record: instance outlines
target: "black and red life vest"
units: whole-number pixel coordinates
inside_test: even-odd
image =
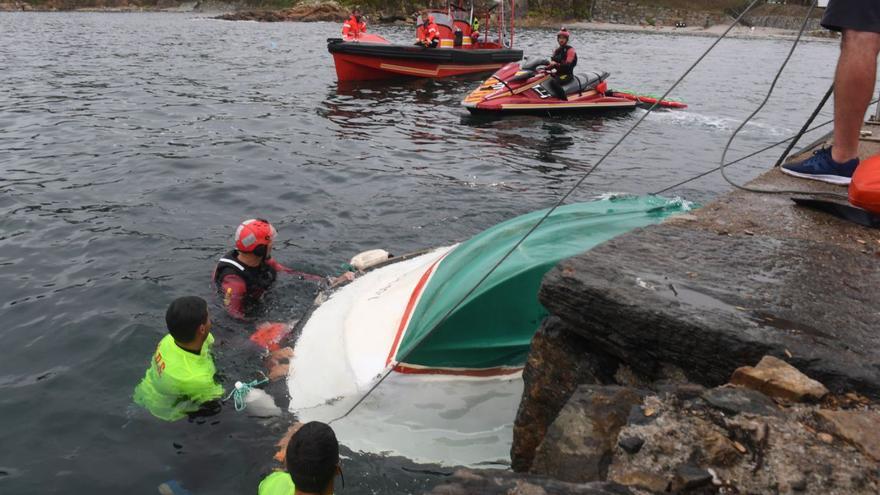
[[[237,275],[244,280],[247,290],[245,305],[256,303],[262,296],[273,284],[277,277],[277,271],[264,261],[257,267],[251,267],[246,265],[238,260],[238,250],[232,250],[222,257],[218,262],[214,271],[213,279],[218,291],[222,289],[222,283],[225,276],[233,274]]]
[[[569,64],[565,62],[567,58],[569,50],[574,50],[571,46],[567,44],[558,47],[554,52],[550,59],[560,65],[557,66],[557,74],[560,76],[571,76],[578,61],[576,51],[574,55],[572,62]]]

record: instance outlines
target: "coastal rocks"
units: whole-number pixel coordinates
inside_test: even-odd
[[[657,421],[643,425],[625,425],[620,432],[620,436],[635,436],[644,439],[644,445],[635,455],[618,448],[614,451],[606,480],[654,493],[670,491],[688,493],[791,493],[795,491],[820,494],[864,494],[877,493],[879,463],[845,442],[826,443],[808,425],[820,406],[799,404],[776,416],[757,416],[742,414],[732,419],[700,399],[690,402],[682,402],[668,396],[661,400]]]
[[[648,385],[650,390],[624,386],[587,384],[578,386],[552,421],[535,452],[529,475],[548,476],[567,483],[610,481],[629,488],[635,493],[767,493],[872,494],[880,491],[880,404],[853,393],[825,397],[822,403],[800,403],[781,398],[777,402],[757,390],[728,384],[706,390],[689,383],[672,384],[666,380]],[[754,368],[781,370],[780,376],[795,377],[800,371],[771,359]],[[540,349],[545,357],[555,355],[549,344],[566,338],[555,331],[549,340],[544,327]],[[556,330],[567,329],[556,320]],[[532,383],[538,383],[540,376],[532,376]],[[517,432],[527,431],[523,423]]]
[[[861,411],[818,411],[815,416],[821,427],[839,438],[848,442],[876,461],[880,462],[880,413],[873,411]]]
[[[811,379],[786,362],[772,356],[766,356],[754,367],[747,366],[739,368],[734,372],[730,382],[735,385],[745,386],[772,397],[797,402],[808,400],[816,401],[828,394],[828,390],[819,382]]]
[[[730,415],[735,415],[743,413],[760,416],[766,416],[779,414],[775,403],[767,396],[759,392],[752,390],[734,387],[718,387],[707,391],[702,394],[702,398],[708,403],[714,407],[725,412]]]
[[[334,2],[311,4],[302,4],[292,8],[273,11],[244,11],[228,13],[215,17],[215,19],[237,21],[280,22],[317,22],[321,21],[334,22],[341,22],[348,18],[350,14],[349,10]]]
[[[16,0],[9,2],[0,2],[0,12],[30,11],[34,9],[30,4],[20,1]]]
[[[729,21],[728,17],[721,11],[709,9],[677,9],[664,7],[648,3],[629,0],[595,0],[592,10],[592,20],[617,24],[645,25],[656,26],[675,26],[677,22],[692,26],[707,27]]]
[[[557,318],[548,317],[533,338],[530,353],[523,372],[524,391],[514,425],[514,438],[511,450],[512,468],[516,471],[528,471],[531,467],[535,451],[542,440],[547,429],[576,388],[582,384],[611,383],[617,366],[613,360],[605,356],[590,353],[589,347]]]
[[[581,255],[563,261],[546,275],[539,294],[540,301],[592,348],[613,356],[640,374],[659,379],[665,364],[683,369],[689,380],[709,387],[724,383],[735,369],[759,361],[764,355],[791,356],[788,361],[835,392],[854,391],[875,399],[880,396],[880,334],[876,330],[880,293],[860,289],[880,285],[880,272],[873,258],[845,253],[821,243],[804,239],[768,237],[763,235],[725,236],[672,221],[624,234]],[[847,282],[858,277],[858,285]]]
[[[605,479],[612,452],[618,441],[618,432],[626,423],[631,409],[642,402],[641,393],[628,387],[584,385],[578,388],[565,405],[547,431],[535,454],[530,472],[570,482],[585,482]]]
[[[626,495],[634,494],[631,490],[616,483],[602,482],[581,483],[581,484],[563,482],[544,477],[515,474],[507,471],[493,470],[472,470],[462,469],[455,472],[450,481],[434,488],[426,495],[470,495],[474,494],[497,495]]]

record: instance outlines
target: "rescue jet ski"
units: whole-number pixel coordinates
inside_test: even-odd
[[[599,110],[631,110],[639,104],[637,100],[612,94],[607,87],[608,72],[598,72],[576,75],[561,85],[567,99],[562,99],[557,96],[553,83],[554,72],[548,68],[549,61],[545,59],[537,59],[521,64],[516,62],[505,65],[466,97],[461,103],[471,112],[497,112],[518,113],[558,111],[568,111],[593,112]]]

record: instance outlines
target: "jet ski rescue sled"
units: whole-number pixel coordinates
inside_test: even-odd
[[[511,63],[502,68],[481,84],[462,101],[462,105],[473,113],[536,113],[559,112],[590,112],[616,110],[629,110],[649,102],[632,93],[618,93],[608,89],[607,79],[610,73],[599,72],[576,75],[562,85],[567,99],[562,99],[557,96],[552,85],[553,73],[545,68],[549,62],[545,59],[537,59],[523,64]],[[678,102],[674,105],[664,100],[661,105],[671,107],[682,108],[687,106]]]
[[[461,2],[448,1],[446,9],[429,11],[440,31],[440,44],[435,48],[406,44],[393,44],[378,35],[362,35],[357,39],[328,38],[328,51],[333,55],[338,82],[387,79],[401,77],[439,78],[460,75],[495,71],[510,62],[521,60],[524,52],[512,48],[513,40],[513,18],[514,0],[503,0],[484,13],[475,13],[472,2],[469,9],[465,9]],[[505,23],[505,5],[509,1],[509,22]]]

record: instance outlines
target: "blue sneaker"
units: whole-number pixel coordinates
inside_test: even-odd
[[[849,185],[853,174],[856,168],[859,164],[859,159],[855,158],[844,163],[835,162],[832,158],[831,151],[831,147],[820,149],[814,152],[812,156],[802,161],[788,164],[782,166],[781,171],[786,174],[797,177],[815,180],[838,185]]]

